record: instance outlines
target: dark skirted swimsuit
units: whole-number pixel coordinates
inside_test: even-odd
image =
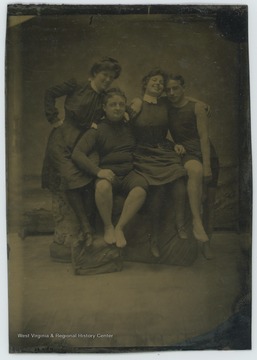
[[[145,179],[140,175],[133,171],[133,154],[136,145],[134,136],[130,124],[124,122],[123,120],[118,122],[114,122],[104,119],[97,127],[97,129],[90,129],[80,139],[74,149],[73,158],[75,162],[76,149],[86,155],[87,155],[84,159],[84,164],[89,174],[96,176],[100,169],[111,169],[116,175],[113,185],[114,189],[123,193],[129,193],[134,187],[139,186],[147,190],[148,185]],[[99,155],[99,165],[97,165],[87,157],[96,150]]]
[[[166,99],[160,98],[156,104],[150,103],[143,101],[141,111],[132,122],[137,143],[137,147],[134,154],[134,165],[135,171],[143,176],[147,181],[149,185],[163,185],[172,182],[181,177],[185,176],[186,172],[181,162],[181,160],[174,150],[174,143],[170,141],[166,138],[168,130],[168,116]]]
[[[169,119],[169,127],[172,137],[176,143],[184,146],[186,153],[183,157],[182,160],[184,164],[190,160],[197,160],[202,162],[202,155],[201,148],[200,139],[197,127],[197,121],[195,113],[195,106],[196,102],[192,101],[188,101],[186,105],[182,107],[175,107],[167,101],[168,105]],[[212,173],[212,177],[211,186],[217,186],[218,177],[219,173],[219,163],[217,155],[214,146],[210,141],[210,157]]]
[[[100,94],[94,91],[89,82],[79,84],[76,80],[72,79],[62,84],[52,87],[46,91],[45,100],[45,110],[48,121],[53,124],[58,121],[58,111],[55,106],[56,97],[66,96],[64,107],[65,107],[65,117],[63,125],[57,128],[52,130],[49,137],[46,151],[42,174],[42,188],[48,188],[53,191],[60,189],[62,190],[78,188],[88,184],[93,178],[88,176],[79,170],[71,160],[71,154],[76,143],[82,134],[90,128],[93,122],[98,122],[103,115],[102,104],[104,93]]]

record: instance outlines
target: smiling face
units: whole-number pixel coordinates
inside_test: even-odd
[[[108,120],[115,122],[117,122],[123,119],[126,107],[126,101],[124,97],[120,95],[112,95],[103,106],[104,111]]]
[[[145,94],[156,97],[159,97],[162,93],[164,89],[164,79],[162,75],[156,75],[152,77],[151,77],[146,85],[145,92]]]
[[[115,78],[115,72],[110,70],[104,70],[95,74],[95,75],[92,81],[93,81],[94,85],[98,92],[102,92],[108,89],[111,84]]]
[[[179,80],[171,80],[173,79],[169,80],[166,87],[166,91],[168,99],[175,105],[177,105],[181,103],[184,99],[184,94],[185,90],[183,86],[181,84]]]

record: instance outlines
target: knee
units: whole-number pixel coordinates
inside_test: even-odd
[[[191,167],[187,169],[188,177],[191,179],[202,179],[203,175],[203,171],[202,166],[194,166],[196,167]]]
[[[107,180],[101,180],[97,182],[95,187],[96,189],[96,193],[102,195],[104,195],[108,193],[112,190],[112,186],[110,182]]]
[[[134,194],[138,197],[143,198],[145,198],[147,194],[146,190],[142,187],[141,186],[137,186],[132,190],[134,190]]]

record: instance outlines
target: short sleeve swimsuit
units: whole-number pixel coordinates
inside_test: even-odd
[[[136,145],[134,135],[131,129],[131,125],[121,121],[114,123],[104,118],[103,120],[96,129],[91,129],[82,136],[75,148],[86,155],[85,164],[84,164],[88,171],[95,176],[98,174],[99,169],[110,169],[116,174],[115,179],[112,184],[114,189],[123,193],[129,193],[134,187],[139,186],[147,190],[148,184],[144,178],[133,170],[133,154]],[[99,155],[99,166],[94,165],[89,159],[88,156],[92,151],[96,151]]]

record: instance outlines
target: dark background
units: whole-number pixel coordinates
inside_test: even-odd
[[[116,11],[119,7],[114,8],[110,11],[88,10],[89,14],[77,10],[73,15],[66,15],[71,11],[56,10],[21,8],[20,15],[9,16],[6,53],[7,57],[7,113],[8,207],[9,225],[13,230],[21,213],[28,208],[39,207],[49,208],[48,192],[40,190],[40,176],[46,143],[51,127],[45,119],[43,102],[45,89],[72,77],[86,81],[91,64],[100,57],[109,56],[118,60],[122,66],[122,74],[115,84],[121,87],[126,93],[129,100],[141,94],[141,79],[152,68],[158,66],[170,72],[182,74],[186,80],[187,94],[205,101],[211,106],[212,116],[209,122],[210,136],[219,156],[221,167],[216,205],[216,227],[230,229],[249,229],[251,209],[251,174],[248,63],[247,32],[247,18],[245,7],[174,7],[156,8],[142,7],[137,9],[129,8],[129,13],[111,15],[106,13]],[[62,98],[57,103],[62,111]],[[9,8],[9,15],[12,15],[13,8]]]

